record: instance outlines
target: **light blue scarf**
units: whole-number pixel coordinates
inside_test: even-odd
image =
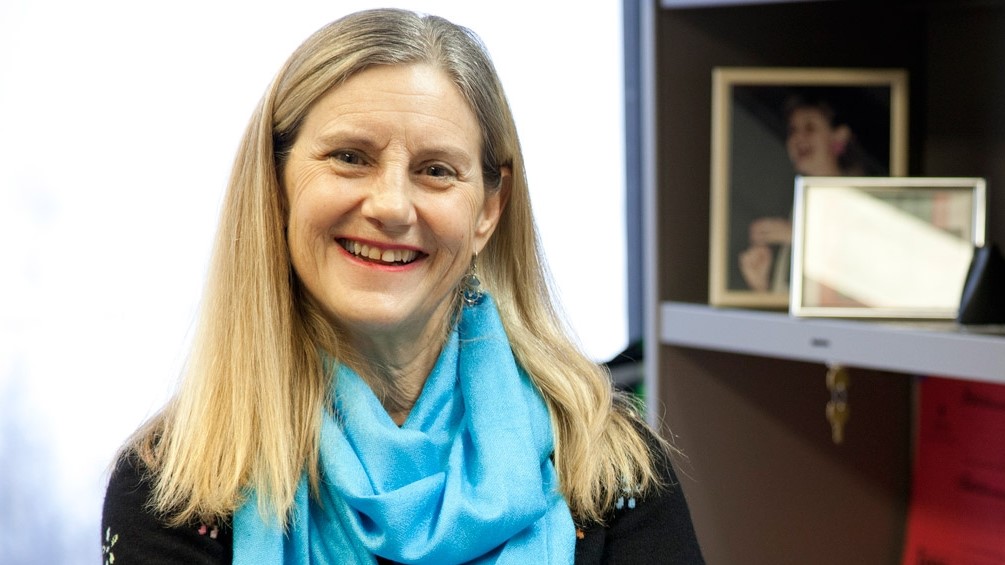
[[[288,531],[284,533],[275,523],[262,522],[253,493],[234,516],[234,565],[287,564],[373,564],[377,555],[408,564],[572,564],[576,532],[568,507],[558,491],[557,473],[552,463],[553,439],[548,412],[541,396],[515,360],[493,301],[487,295],[478,305],[463,307],[460,322],[449,338],[406,422],[399,429],[361,377],[343,365],[338,368],[335,383],[335,417],[326,416],[322,425],[320,455],[322,478],[320,504],[310,498],[305,478],[300,482]]]

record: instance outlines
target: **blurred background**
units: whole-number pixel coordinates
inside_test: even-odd
[[[3,0],[0,4],[0,404],[0,563],[91,564],[100,559],[100,511],[109,464],[121,442],[168,399],[184,362],[220,204],[237,143],[257,101],[288,54],[315,29],[353,10],[389,4],[444,16],[476,31],[488,46],[507,89],[521,135],[539,227],[561,302],[586,351],[597,361],[609,360],[627,346],[623,57],[621,2],[515,1],[494,4],[443,0],[341,3],[294,0],[279,2],[182,0],[153,4],[112,0]]]

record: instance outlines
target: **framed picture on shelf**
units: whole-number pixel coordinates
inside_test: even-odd
[[[986,190],[983,178],[865,177],[800,177],[796,179],[790,313],[797,316],[812,316],[927,319],[954,319],[957,314],[974,248],[984,244],[986,224]]]
[[[779,309],[788,309],[790,292],[793,199],[795,176],[903,176],[907,174],[908,104],[908,74],[902,69],[721,67],[713,70],[709,300],[711,305]]]

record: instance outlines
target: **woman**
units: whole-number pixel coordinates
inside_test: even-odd
[[[861,151],[850,126],[836,111],[832,104],[823,99],[794,95],[786,102],[785,113],[788,125],[786,141],[786,151],[796,173],[805,176],[857,176],[865,174],[861,158]]]
[[[614,393],[606,375],[575,348],[553,310],[541,264],[516,130],[491,61],[473,34],[442,19],[392,9],[352,14],[316,32],[292,55],[263,98],[242,141],[225,201],[200,326],[181,387],[169,404],[128,442],[109,483],[103,519],[104,551],[118,563],[533,563],[668,562],[702,562],[689,517],[664,444],[646,429],[629,402]]]
[[[785,149],[796,174],[806,176],[858,176],[866,174],[863,164],[862,151],[849,124],[839,116],[832,104],[822,98],[795,94],[786,101],[784,110],[787,126]],[[749,247],[739,255],[740,270],[749,289],[759,292],[786,292],[788,288],[789,266],[792,226],[790,218],[773,216],[757,218],[749,226]]]

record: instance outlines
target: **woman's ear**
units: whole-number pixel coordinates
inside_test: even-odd
[[[499,187],[492,189],[486,189],[484,202],[476,224],[475,233],[475,245],[476,253],[480,253],[490,238],[497,226],[510,196],[512,185],[512,172],[510,167],[500,167],[500,176]]]
[[[852,133],[850,127],[846,125],[841,125],[833,129],[831,136],[831,141],[830,145],[831,153],[835,156],[841,156],[845,151],[849,142],[850,142]]]

